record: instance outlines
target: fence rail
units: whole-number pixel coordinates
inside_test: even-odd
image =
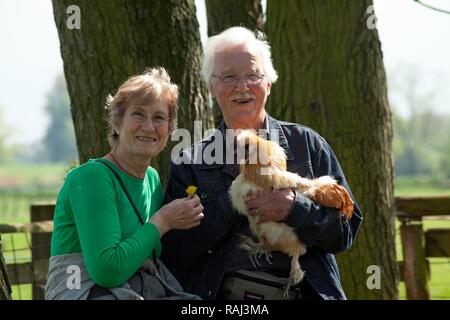
[[[450,196],[412,196],[410,197],[395,197],[395,204],[397,213],[397,217],[401,220],[402,219],[413,219],[417,218],[420,219],[426,216],[450,216]]]
[[[0,234],[15,233],[23,233],[27,232],[32,233],[49,233],[53,232],[53,221],[49,220],[48,221],[36,222],[31,223],[15,224],[0,224]]]

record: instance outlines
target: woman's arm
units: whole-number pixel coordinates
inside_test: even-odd
[[[138,227],[136,232],[126,239],[122,239],[122,230],[117,207],[117,196],[113,181],[107,170],[94,166],[87,166],[80,169],[77,176],[73,179],[70,190],[69,205],[72,210],[84,259],[89,275],[95,283],[105,287],[114,287],[120,285],[130,278],[134,273],[150,255],[154,249],[159,254],[161,250],[160,243],[160,234],[158,229],[155,225],[148,223]],[[129,223],[140,223],[134,220]]]

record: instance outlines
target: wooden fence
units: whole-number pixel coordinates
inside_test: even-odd
[[[450,197],[396,197],[395,201],[396,205],[397,216],[401,223],[400,231],[404,261],[399,263],[402,279],[406,284],[407,300],[424,299],[430,299],[430,294],[428,284],[430,273],[427,257],[450,257],[450,229],[433,229],[423,230],[422,219],[429,216],[450,216]],[[32,233],[31,242],[32,262],[13,264],[7,266],[9,280],[12,285],[32,283],[33,299],[44,299],[44,290],[48,267],[48,259],[50,255],[50,242],[53,229],[53,219],[54,205],[31,205],[31,224],[0,225],[0,233],[9,233],[28,232]]]
[[[430,294],[428,282],[431,274],[427,257],[450,257],[450,229],[429,229],[424,232],[423,225],[423,217],[436,216],[450,216],[450,196],[443,196],[441,197],[396,197],[396,206],[397,216],[401,223],[400,231],[401,237],[403,256],[403,263],[400,263],[400,269],[403,281],[405,282],[407,298],[409,300],[425,300],[430,299]]]
[[[48,265],[48,260],[50,256],[50,249],[51,233],[53,230],[53,219],[54,205],[32,205],[30,210],[31,218],[31,223],[10,225],[0,224],[0,233],[4,234],[9,233],[22,233],[27,232],[31,233],[31,262],[11,264],[7,264],[7,271],[9,280],[11,285],[28,284],[32,283],[32,294],[33,300],[44,300],[45,285],[47,277]]]

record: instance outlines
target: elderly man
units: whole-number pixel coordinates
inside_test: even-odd
[[[229,186],[239,173],[239,165],[235,162],[219,161],[216,153],[216,162],[183,161],[174,161],[171,166],[170,175],[165,198],[166,202],[186,196],[185,190],[190,184],[198,187],[197,192],[204,207],[204,218],[199,227],[184,231],[172,231],[163,238],[163,251],[162,258],[186,290],[207,299],[279,299],[283,281],[289,275],[290,257],[280,252],[273,252],[271,259],[260,258],[256,264],[240,246],[241,235],[250,235],[247,219],[232,209],[228,194]],[[213,136],[194,145],[191,149],[191,154],[197,154],[207,149],[209,145],[227,136],[226,129],[265,129],[267,139],[275,139],[286,152],[288,170],[308,178],[330,175],[351,193],[341,168],[331,148],[323,138],[311,129],[297,124],[280,121],[269,116],[265,109],[266,101],[277,78],[277,74],[272,65],[270,47],[260,32],[256,34],[242,27],[234,27],[208,39],[202,73],[223,114],[223,121]],[[334,254],[349,249],[353,242],[362,221],[362,215],[355,201],[353,217],[348,221],[334,209],[320,205],[290,189],[286,189],[263,194],[246,202],[249,213],[261,215],[262,222],[272,220],[286,223],[295,230],[300,240],[308,246],[307,253],[299,258],[306,276],[296,287],[291,298],[300,299],[345,299]]]

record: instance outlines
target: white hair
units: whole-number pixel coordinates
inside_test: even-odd
[[[213,73],[214,67],[215,53],[224,51],[228,48],[238,45],[243,44],[253,45],[261,54],[263,62],[264,74],[268,82],[272,84],[275,83],[278,77],[277,73],[273,66],[271,55],[270,46],[266,39],[266,35],[262,32],[257,30],[254,33],[248,29],[243,27],[232,27],[219,34],[208,38],[205,48],[202,70],[202,75],[209,88],[210,86],[210,78]]]

